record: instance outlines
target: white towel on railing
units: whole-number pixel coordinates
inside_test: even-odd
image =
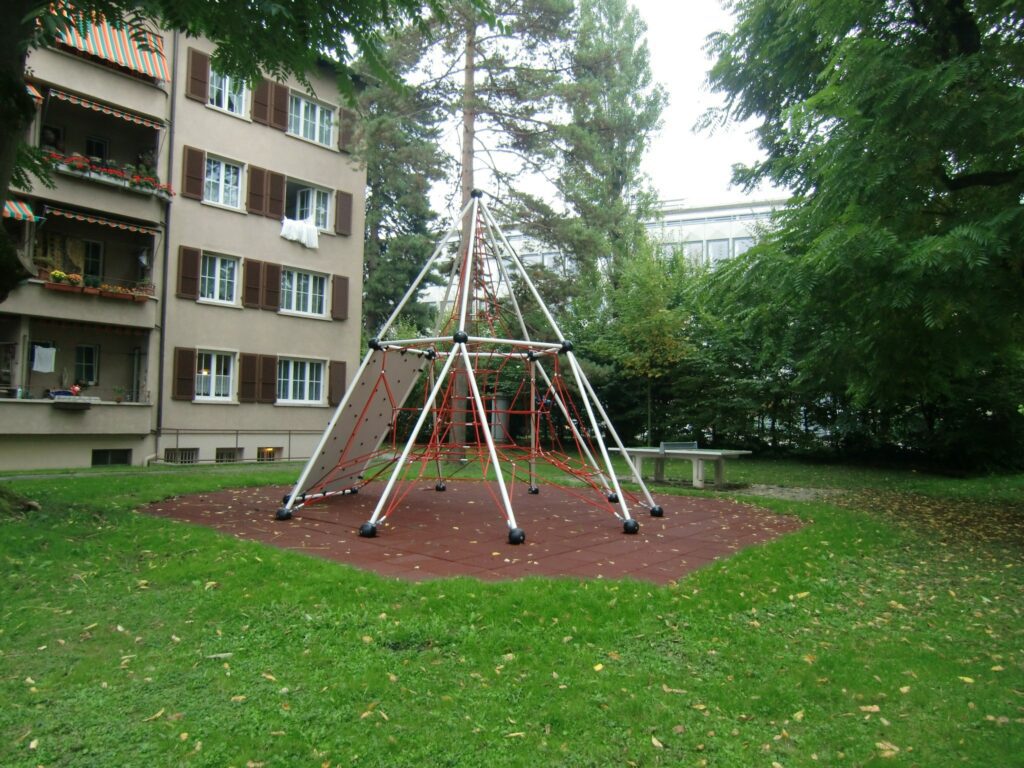
[[[294,220],[286,218],[282,219],[282,226],[280,236],[285,239],[298,242],[307,248],[318,249],[318,231],[314,219],[311,217],[305,220]]]
[[[55,368],[55,357],[56,349],[51,347],[46,347],[35,345],[33,347],[34,353],[32,370],[38,372],[53,373]]]

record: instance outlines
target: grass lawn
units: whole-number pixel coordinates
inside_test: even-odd
[[[0,488],[40,501],[42,511],[11,510],[0,496],[0,702],[0,766],[766,766],[1018,766],[1024,764],[1024,475],[954,481],[914,473],[743,460],[729,465],[730,481],[838,491],[814,502],[758,498],[759,505],[809,521],[802,531],[718,563],[665,588],[634,582],[531,579],[493,585],[462,579],[409,584],[132,512],[139,504],[177,494],[293,481],[299,468],[244,466],[0,479]]]

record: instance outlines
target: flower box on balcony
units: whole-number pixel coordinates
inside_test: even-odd
[[[79,285],[72,285],[67,283],[51,282],[45,282],[42,286],[46,289],[56,291],[76,293],[80,293],[83,291],[83,287]]]
[[[104,298],[127,300],[132,300],[132,294],[124,292],[119,292],[100,289],[100,296]]]

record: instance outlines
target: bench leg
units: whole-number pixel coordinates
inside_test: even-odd
[[[656,458],[654,461],[655,465],[654,474],[654,478],[655,482],[664,482],[665,458]]]
[[[723,458],[715,462],[715,483],[716,489],[721,489],[725,484],[725,462]]]
[[[693,487],[697,489],[703,489],[704,487],[703,460],[699,459],[692,460],[693,472]]]

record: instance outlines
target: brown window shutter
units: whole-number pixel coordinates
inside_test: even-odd
[[[286,183],[286,177],[282,174],[266,171],[267,181],[266,210],[265,215],[275,220],[279,221],[284,217],[285,209]]]
[[[336,192],[335,223],[335,229],[336,233],[344,235],[352,235],[353,194],[339,190]]]
[[[243,270],[243,292],[242,303],[244,307],[260,309],[263,271],[263,262],[247,258],[244,263]]]
[[[186,97],[205,103],[208,101],[209,85],[210,59],[208,55],[195,49],[189,48],[188,53],[186,87]]]
[[[354,150],[354,142],[357,124],[357,112],[342,107],[339,111],[339,140],[338,149],[344,152],[349,153]]]
[[[344,396],[346,387],[346,371],[347,365],[345,361],[330,361],[329,368],[328,403],[333,406],[338,405]]]
[[[194,393],[196,366],[196,350],[189,348],[174,348],[174,361],[172,399],[190,401],[194,399]]]
[[[261,403],[272,403],[276,402],[277,384],[277,360],[276,356],[259,355],[259,362],[258,384],[257,391],[257,401]]]
[[[270,117],[270,111],[271,85],[270,81],[263,79],[258,84],[254,90],[252,104],[252,121],[266,125],[269,125]]]
[[[238,401],[242,403],[252,403],[257,402],[257,386],[258,354],[240,353]]]
[[[332,283],[331,317],[335,320],[346,320],[348,316],[349,292],[349,280],[347,276],[334,275]]]
[[[183,176],[181,195],[193,199],[202,200],[205,180],[205,151],[186,146],[184,147]]]
[[[263,270],[263,295],[262,308],[268,310],[279,311],[280,305],[281,265],[270,263],[265,263]]]
[[[272,96],[270,102],[271,109],[269,125],[282,131],[287,131],[288,127],[289,113],[289,91],[287,86],[279,83],[271,83]]]
[[[248,171],[248,181],[247,212],[255,214],[266,215],[266,207],[267,203],[266,188],[267,170],[253,166],[249,166]]]
[[[201,253],[199,249],[183,246],[179,246],[179,253],[177,297],[194,300],[198,298],[199,294],[200,265]]]

